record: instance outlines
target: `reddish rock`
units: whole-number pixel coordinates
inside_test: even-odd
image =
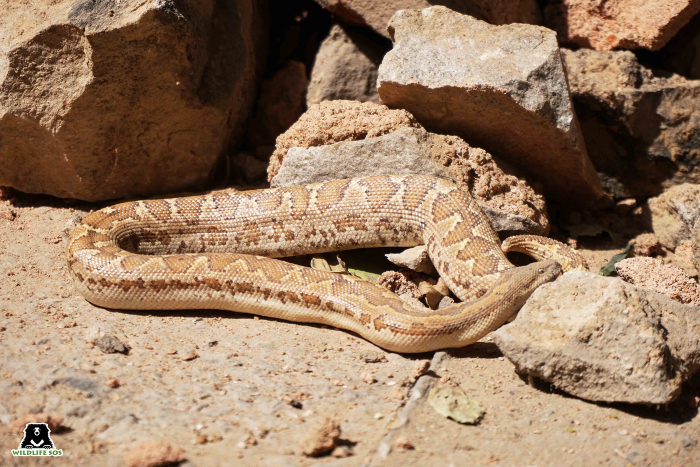
[[[619,262],[615,266],[618,275],[625,281],[643,288],[650,289],[665,295],[683,304],[700,305],[700,287],[697,282],[689,277],[682,268],[664,263],[659,259],[641,258],[629,258]]]
[[[557,30],[561,43],[571,43],[597,50],[606,51],[616,48],[634,49],[643,48],[656,51],[662,47],[700,10],[700,0],[607,0],[601,1],[579,0],[551,0],[545,11],[545,25]]]

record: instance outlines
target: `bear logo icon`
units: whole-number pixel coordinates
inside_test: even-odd
[[[27,423],[24,432],[24,437],[20,444],[19,449],[56,449],[50,435],[50,430],[47,423]]]

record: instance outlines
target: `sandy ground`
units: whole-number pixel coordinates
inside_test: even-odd
[[[65,228],[72,218],[97,206],[70,204],[52,198],[21,195],[13,201],[0,202],[0,465],[123,465],[131,447],[144,440],[164,440],[184,450],[184,465],[501,465],[506,466],[591,465],[634,466],[641,465],[700,466],[699,375],[687,382],[680,399],[666,407],[594,404],[554,391],[547,385],[521,378],[488,337],[478,344],[456,351],[412,356],[388,353],[354,335],[334,329],[256,318],[250,315],[205,311],[145,313],[111,311],[92,306],[73,291],[64,259]],[[16,449],[23,435],[10,431],[9,423],[23,416],[42,412],[62,416],[64,428],[52,434],[56,446],[64,451],[63,459],[13,458],[9,450]],[[487,411],[482,421],[476,426],[463,426],[436,413],[423,396],[431,386],[458,384]],[[299,443],[327,416],[339,420],[342,431],[341,443],[349,457],[306,458]],[[100,332],[109,332],[131,347],[129,354],[105,354],[91,343]],[[432,358],[432,371],[415,382],[415,367]],[[613,252],[587,253],[590,261],[604,262]],[[396,447],[408,440],[414,449]]]

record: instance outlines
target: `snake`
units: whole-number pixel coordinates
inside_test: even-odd
[[[422,175],[398,175],[355,178],[293,187],[238,191],[234,190],[194,196],[126,202],[88,213],[69,234],[66,253],[69,272],[77,291],[95,305],[109,309],[150,310],[211,309],[235,311],[296,322],[323,324],[350,331],[391,352],[413,353],[466,346],[484,337],[516,313],[539,285],[555,280],[565,270],[585,267],[585,261],[569,247],[549,238],[526,235],[511,237],[504,246],[472,196],[447,179]],[[386,288],[354,276],[309,268],[276,258],[370,247],[409,247],[425,244],[427,252],[437,271],[460,302],[437,310],[417,309]],[[506,251],[523,251],[542,261],[516,267],[506,258]]]

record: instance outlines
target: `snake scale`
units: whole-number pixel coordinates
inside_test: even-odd
[[[102,209],[86,216],[71,233],[67,248],[68,268],[78,291],[89,301],[98,306],[117,309],[223,309],[300,322],[321,323],[353,331],[381,347],[396,352],[420,352],[468,345],[498,327],[517,311],[540,284],[554,280],[565,269],[581,267],[582,259],[565,245],[543,237],[521,236],[506,240],[505,249],[526,252],[543,261],[515,268],[505,256],[498,237],[472,197],[449,181],[424,175],[371,177],[333,181],[303,186],[129,202]],[[435,311],[416,310],[387,289],[355,277],[311,269],[272,258],[378,246],[413,246],[426,243],[429,257],[454,294],[463,302]]]

